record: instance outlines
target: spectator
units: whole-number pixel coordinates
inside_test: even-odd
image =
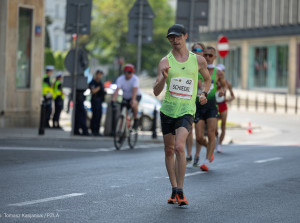
[[[62,73],[57,73],[56,76],[56,78],[53,89],[53,98],[55,106],[55,112],[53,116],[53,128],[61,128],[60,124],[59,123],[61,111],[62,111],[63,107],[64,94],[62,88],[62,80],[63,78]]]
[[[91,91],[92,96],[91,99],[92,117],[91,121],[90,126],[92,133],[92,135],[97,136],[101,136],[102,134],[98,131],[100,131],[102,114],[102,104],[104,100],[105,94],[104,88],[103,84],[101,80],[103,76],[103,71],[99,70],[95,71],[94,79],[89,83],[89,87]]]
[[[45,106],[45,128],[50,128],[50,124],[49,123],[52,111],[52,96],[53,90],[51,82],[51,76],[53,72],[55,66],[49,65],[47,66],[46,67],[46,74],[44,74],[43,79],[42,86],[43,102]]]

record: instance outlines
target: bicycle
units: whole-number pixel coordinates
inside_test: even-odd
[[[114,143],[116,150],[120,150],[123,144],[127,137],[129,148],[133,150],[137,142],[138,137],[138,133],[137,130],[133,129],[133,115],[132,110],[129,105],[125,102],[123,101],[121,104],[122,107],[121,112],[117,119],[116,123],[117,123],[115,128],[114,135]]]

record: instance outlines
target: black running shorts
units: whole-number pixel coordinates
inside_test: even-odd
[[[201,103],[196,103],[196,110],[194,123],[196,123],[200,120],[204,120],[204,121],[208,119],[209,118],[217,118],[218,114],[218,111],[215,100],[208,100],[208,102],[204,105],[199,104]]]
[[[188,114],[182,116],[177,118],[172,118],[160,112],[161,121],[161,125],[163,134],[164,135],[171,133],[174,135],[175,135],[175,130],[180,127],[183,127],[190,131],[194,120],[194,118],[192,115]]]

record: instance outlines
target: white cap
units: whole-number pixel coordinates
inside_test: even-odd
[[[225,71],[225,66],[222,64],[218,64],[217,66],[217,70],[218,69],[222,71]]]
[[[64,75],[60,72],[59,71],[56,75],[56,78],[61,77]]]
[[[48,70],[54,70],[54,66],[52,65],[47,65],[45,69]]]

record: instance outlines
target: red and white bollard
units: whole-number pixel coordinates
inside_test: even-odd
[[[248,125],[248,130],[247,130],[249,134],[252,134],[252,129],[251,122],[249,122]]]

